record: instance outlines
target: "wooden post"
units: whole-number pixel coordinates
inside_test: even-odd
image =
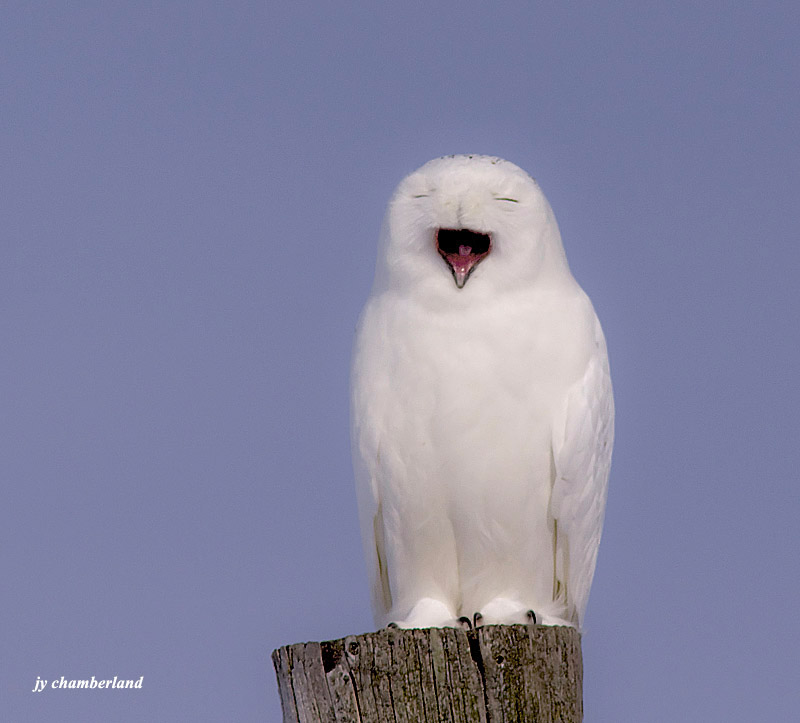
[[[569,627],[504,625],[482,627],[472,631],[450,628],[400,630],[392,628],[327,642],[294,644],[274,651],[272,657],[278,680],[284,723],[514,723],[580,723],[582,719],[582,662],[579,631]]]

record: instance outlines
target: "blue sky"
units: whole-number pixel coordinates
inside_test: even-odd
[[[800,136],[800,10],[779,2],[440,3],[356,4],[173,2],[6,3],[0,13],[0,174],[1,432],[2,717],[7,720],[281,720],[269,652],[284,644],[372,630],[349,459],[347,383],[354,324],[370,287],[378,232],[388,196],[402,177],[432,157],[459,152],[498,154],[525,168],[540,182],[556,213],[573,273],[593,299],[608,339],[617,405],[617,430],[606,525],[584,636],[586,723],[790,720],[797,710],[799,465],[798,318]],[[32,691],[36,677],[50,678],[145,677],[142,691]]]

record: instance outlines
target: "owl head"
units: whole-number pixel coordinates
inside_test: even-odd
[[[457,298],[473,300],[537,283],[541,285],[569,273],[557,224],[550,206],[535,180],[513,163],[494,157],[479,155],[454,155],[432,160],[408,176],[399,184],[390,201],[383,226],[376,277],[376,286],[414,293],[451,303]]]

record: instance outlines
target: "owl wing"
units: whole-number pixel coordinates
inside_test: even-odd
[[[351,375],[351,435],[353,467],[363,548],[370,585],[372,609],[376,623],[380,628],[386,623],[385,618],[392,606],[392,598],[389,582],[384,530],[383,511],[379,482],[381,473],[380,435],[383,428],[381,410],[381,382],[384,362],[376,350],[381,344],[369,343],[380,337],[375,327],[374,315],[368,305],[360,321]]]
[[[385,618],[392,606],[392,597],[389,582],[387,557],[385,551],[385,539],[382,504],[376,477],[379,473],[380,453],[377,447],[368,451],[363,448],[354,450],[355,479],[362,539],[370,586],[372,609],[376,624],[382,627]],[[371,447],[368,440],[354,430],[354,446],[365,442]]]
[[[565,604],[567,619],[580,627],[582,623],[594,572],[604,517],[614,432],[614,405],[605,340],[596,317],[593,338],[595,349],[588,363],[584,376],[567,391],[561,415],[555,420],[552,444],[553,466],[553,486],[550,509],[553,527],[555,567],[554,582],[554,600]]]

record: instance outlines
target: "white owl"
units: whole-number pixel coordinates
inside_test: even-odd
[[[462,154],[433,160],[404,179],[390,201],[382,231],[375,281],[359,323],[352,364],[351,399],[353,456],[361,525],[376,624],[429,627],[538,621],[550,625],[581,626],[594,571],[603,521],[613,438],[613,400],[604,336],[590,301],[570,273],[553,212],[536,182],[518,167],[500,158]]]

